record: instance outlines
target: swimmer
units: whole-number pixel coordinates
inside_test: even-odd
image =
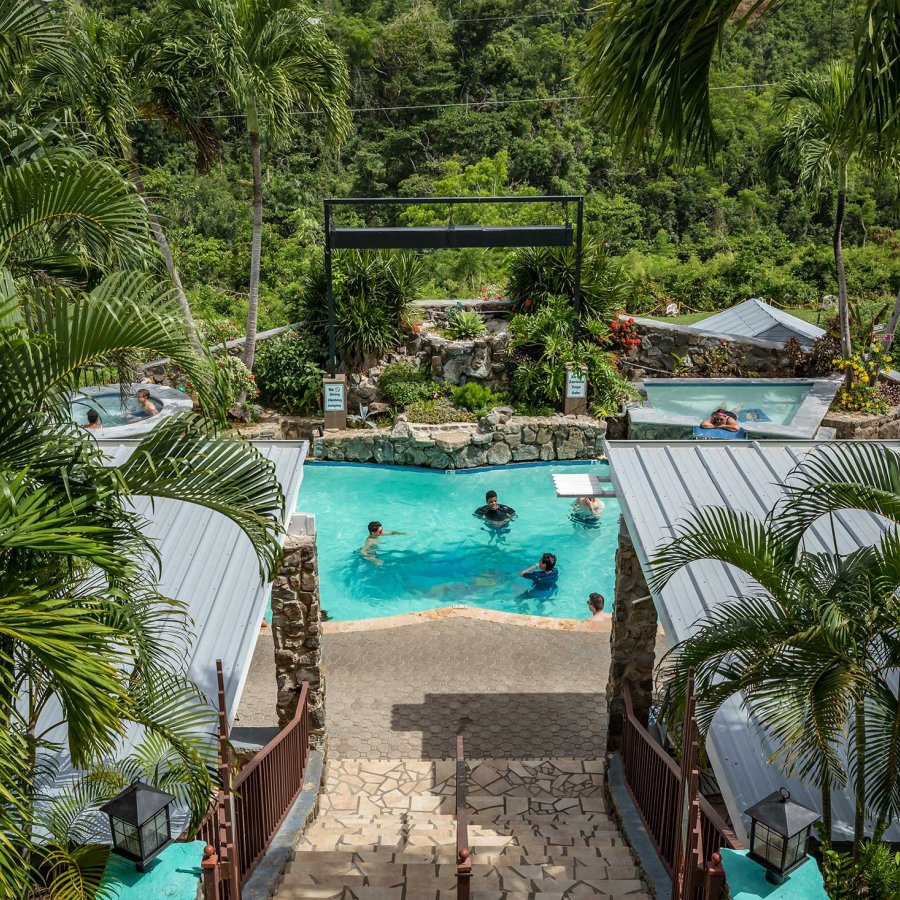
[[[611,618],[610,614],[603,611],[605,600],[602,594],[594,592],[589,595],[587,604],[591,613],[591,620],[598,620],[607,619]]]
[[[555,555],[551,553],[544,553],[538,563],[522,571],[519,575],[532,582],[532,590],[540,592],[549,592],[555,589],[558,581],[559,571],[556,565],[557,560]]]
[[[150,394],[148,390],[144,388],[137,391],[135,396],[138,406],[138,410],[141,415],[145,417],[154,416],[158,414],[158,410],[151,400]]]
[[[589,496],[582,496],[577,498],[573,504],[573,511],[581,516],[590,515],[597,519],[600,518],[606,506],[599,497]]]
[[[490,528],[501,528],[510,523],[516,515],[516,511],[510,507],[499,504],[496,491],[490,490],[485,493],[485,504],[474,511],[473,515],[483,520]]]
[[[383,561],[377,557],[376,552],[380,537],[387,535],[405,535],[410,533],[395,530],[385,531],[381,523],[377,521],[373,521],[368,524],[368,535],[359,553],[363,558],[372,562],[379,566],[383,565]]]
[[[87,423],[82,427],[87,430],[98,430],[104,428],[95,409],[89,408],[86,415]]]
[[[720,407],[701,423],[700,427],[704,429],[719,429],[734,432],[738,432],[740,427],[735,413],[729,411],[723,407]]]

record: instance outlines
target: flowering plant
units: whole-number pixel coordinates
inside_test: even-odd
[[[226,399],[226,409],[234,409],[238,404],[243,393],[246,401],[250,401],[257,397],[259,391],[256,385],[254,376],[239,357],[226,354],[217,358],[216,363],[221,378]]]
[[[609,335],[602,342],[606,348],[614,351],[619,350],[625,350],[640,345],[641,339],[637,331],[633,317],[623,319],[617,316],[612,321],[609,326]]]
[[[851,377],[850,384],[841,388],[838,397],[838,405],[841,409],[878,415],[886,412],[890,405],[884,393],[879,389],[878,380],[879,372],[892,363],[892,356],[884,350],[880,342],[874,339],[865,350],[858,351],[848,358],[838,357],[833,360],[836,369],[850,373]]]

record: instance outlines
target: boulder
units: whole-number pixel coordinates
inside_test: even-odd
[[[487,463],[490,465],[504,465],[512,460],[512,452],[510,448],[506,443],[494,443],[487,452]]]

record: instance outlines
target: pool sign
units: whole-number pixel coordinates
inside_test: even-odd
[[[346,428],[347,413],[346,404],[346,375],[337,375],[333,377],[325,377],[323,391],[324,425],[325,429],[341,429]]]
[[[576,369],[566,369],[566,383],[564,411],[568,415],[576,415],[587,414],[587,376],[583,371]]]

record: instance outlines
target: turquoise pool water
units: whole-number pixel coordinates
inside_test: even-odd
[[[612,604],[619,511],[617,500],[609,497],[601,520],[590,527],[572,517],[572,501],[556,497],[551,473],[603,473],[606,464],[540,465],[453,472],[387,467],[312,463],[305,468],[297,509],[316,515],[321,601],[331,620],[349,620],[387,616],[459,604],[524,614],[588,619],[587,597],[594,590],[605,595],[607,612]],[[528,591],[529,583],[517,573],[538,561],[543,552],[552,552],[558,557],[559,578],[556,593],[542,596]],[[518,515],[506,529],[497,533],[472,515],[483,504],[486,490],[496,490],[500,503],[513,507]],[[359,556],[370,520],[380,520],[386,530],[405,531],[408,535],[384,535],[378,547],[381,566]]]
[[[651,405],[661,413],[668,415],[687,416],[699,423],[720,406],[732,411],[761,411],[772,425],[789,425],[813,385],[811,381],[797,384],[773,383],[762,380],[752,383],[718,384],[704,384],[700,381],[690,384],[655,384],[651,378],[643,383]]]
[[[88,397],[79,397],[72,400],[71,405],[72,417],[77,425],[84,426],[87,422],[87,413],[90,408],[95,409],[99,415],[101,424],[105,427],[112,427],[131,424],[147,417],[134,397],[128,397],[123,404],[121,396],[117,390],[113,392],[95,394]],[[161,401],[151,397],[151,402],[158,410],[162,408]]]

